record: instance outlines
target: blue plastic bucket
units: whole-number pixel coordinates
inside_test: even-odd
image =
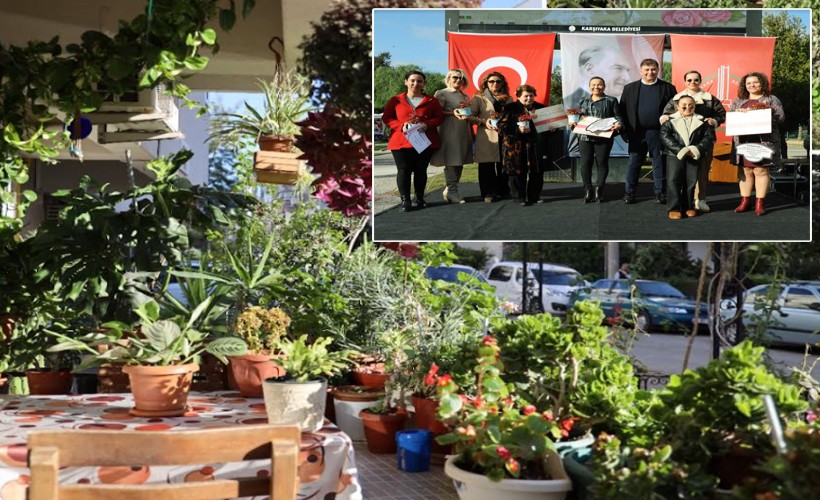
[[[420,472],[429,470],[430,456],[431,451],[430,447],[432,436],[432,432],[428,430],[417,429],[413,430],[399,431],[396,435],[397,447],[398,468],[407,472]]]

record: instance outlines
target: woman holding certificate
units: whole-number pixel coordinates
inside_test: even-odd
[[[733,137],[734,154],[733,163],[743,167],[739,182],[741,202],[734,212],[746,212],[750,207],[751,194],[753,187],[756,195],[755,214],[759,216],[765,214],[764,200],[769,188],[769,179],[768,168],[779,164],[781,159],[779,125],[785,122],[785,117],[782,104],[778,98],[771,94],[768,79],[763,73],[753,72],[741,78],[738,88],[738,97],[730,104],[729,111],[771,110],[771,133],[737,135]],[[760,144],[770,149],[772,153],[769,158],[759,158],[737,149],[744,144]]]
[[[397,168],[397,185],[401,198],[401,208],[404,213],[413,209],[410,194],[411,178],[415,187],[416,207],[421,208],[427,206],[424,197],[427,180],[427,170],[432,154],[441,144],[437,128],[444,121],[442,109],[438,100],[422,92],[426,82],[426,76],[421,71],[411,71],[404,77],[407,91],[391,98],[385,106],[382,118],[383,122],[393,131],[388,143],[388,149],[392,152]],[[430,144],[419,151],[423,146],[418,143],[414,145],[410,140],[415,132],[423,134]]]
[[[525,84],[519,86],[515,93],[518,98],[517,102],[507,104],[503,109],[503,113],[498,126],[503,131],[503,146],[504,150],[503,161],[506,169],[512,180],[512,184],[516,191],[516,195],[523,206],[530,206],[540,201],[540,194],[543,187],[543,173],[546,160],[547,151],[541,134],[537,133],[533,120],[533,112],[537,109],[546,107],[535,101],[536,89],[529,85]]]
[[[577,134],[579,138],[580,160],[581,174],[584,186],[584,203],[594,202],[598,203],[603,202],[603,192],[609,168],[608,163],[614,140],[611,133],[600,136],[581,134]],[[580,104],[581,116],[608,119],[613,122],[608,131],[616,131],[622,128],[617,99],[604,93],[606,86],[604,79],[596,76],[591,78],[589,82],[590,96],[582,98]],[[596,184],[593,190],[592,175],[592,168],[593,160],[597,166]],[[570,123],[571,128],[575,128],[576,123]]]
[[[681,96],[677,103],[678,111],[670,116],[668,121],[662,124],[660,130],[660,139],[667,162],[667,182],[668,204],[667,209],[669,219],[679,220],[684,212],[688,218],[698,215],[693,206],[695,186],[697,181],[701,157],[712,149],[715,139],[714,129],[706,122],[703,116],[695,114],[696,102],[694,96]]]

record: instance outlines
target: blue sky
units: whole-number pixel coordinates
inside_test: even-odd
[[[420,66],[424,70],[446,73],[447,69],[448,48],[444,36],[444,12],[440,10],[412,10],[374,11],[374,54],[390,52],[392,65],[413,64]],[[807,30],[810,25],[810,11],[806,10],[789,11],[794,16],[799,17]],[[492,2],[508,6],[516,5],[517,1],[490,0],[484,3],[488,8]],[[554,65],[560,65],[559,51],[555,53]],[[665,60],[670,60],[667,53]]]

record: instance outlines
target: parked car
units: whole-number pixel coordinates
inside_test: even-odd
[[[544,311],[557,316],[564,316],[572,293],[580,287],[589,285],[579,272],[572,268],[564,266],[544,263],[541,268],[538,263],[531,263],[527,265],[529,283],[535,296],[538,296],[539,284],[543,286],[542,306]],[[523,262],[500,261],[492,265],[487,274],[487,280],[496,290],[496,296],[503,300],[507,300],[520,305],[524,272]]]
[[[748,329],[753,329],[765,316],[765,307],[772,307],[771,317],[764,338],[772,344],[800,346],[807,344],[820,344],[820,281],[796,281],[779,285],[773,289],[775,285],[767,284],[755,286],[745,292],[743,302],[743,324]],[[721,319],[725,322],[731,321],[737,314],[736,300],[728,299],[721,302]],[[731,336],[736,327],[733,323],[728,329]]]
[[[465,273],[475,278],[482,284],[487,284],[487,281],[479,271],[470,266],[457,264],[448,265],[434,266],[426,268],[425,273],[426,277],[431,280],[440,280],[455,283],[462,283],[463,281],[459,279],[459,273]]]
[[[633,307],[637,315],[634,322],[635,327],[646,332],[656,330],[689,332],[694,327],[695,301],[691,299],[667,282],[646,280],[635,280],[636,293],[632,301],[629,279],[602,279],[595,282],[589,287],[580,289],[573,298],[573,302],[587,299],[599,302],[606,316],[605,322],[612,323],[620,320],[630,325]],[[708,305],[702,302],[698,319],[699,333],[707,333],[710,318]]]

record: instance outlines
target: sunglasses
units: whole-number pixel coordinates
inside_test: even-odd
[[[489,84],[502,83],[502,81],[500,80],[488,80],[487,83]]]
[[[450,78],[453,79],[462,80],[466,80],[466,78],[459,76],[455,75],[451,75]]]
[[[688,83],[693,82],[700,82],[700,79],[686,79],[685,81]]]

